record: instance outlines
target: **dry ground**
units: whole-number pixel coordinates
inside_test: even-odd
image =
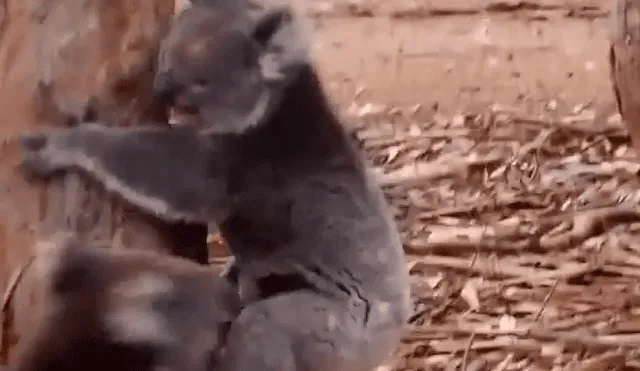
[[[415,309],[408,334],[393,367],[402,370],[607,370],[640,369],[640,238],[640,182],[636,176],[640,169],[624,128],[613,106],[606,57],[608,0],[392,0],[330,1],[306,0],[307,9],[313,20],[315,55],[329,90],[357,131],[367,153],[378,170],[405,238],[408,264],[412,272]]]
[[[519,106],[531,113],[538,112],[551,100],[555,100],[559,109],[568,109],[577,104],[592,102],[606,106],[611,100],[607,60],[607,14],[610,2],[601,0],[352,0],[350,6],[349,0],[305,0],[310,14],[315,15],[313,25],[316,57],[328,87],[336,99],[343,103],[350,102],[359,91],[359,101],[403,105],[423,104],[427,114],[435,109],[447,115],[459,110],[476,109],[496,102]]]

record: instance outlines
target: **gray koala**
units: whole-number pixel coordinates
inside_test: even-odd
[[[398,345],[410,312],[408,272],[399,235],[381,188],[369,173],[325,95],[292,11],[288,7],[275,8],[256,15],[231,17],[211,6],[194,4],[180,15],[162,45],[154,88],[156,95],[172,105],[177,125],[168,129],[152,128],[118,129],[91,123],[54,133],[28,135],[22,138],[25,153],[24,168],[32,175],[45,178],[64,171],[81,171],[138,208],[166,220],[217,224],[236,260],[232,275],[239,283],[244,308],[230,328],[222,369],[232,371],[266,370],[281,371],[367,371],[381,363]]]
[[[39,371],[112,370],[150,371],[161,369],[169,371],[214,371],[224,352],[224,344],[230,325],[239,312],[239,299],[236,289],[209,268],[186,259],[133,249],[121,250],[93,246],[89,247],[72,237],[65,234],[37,244],[38,255],[36,261],[42,280],[46,284],[42,318],[20,353],[16,371]]]

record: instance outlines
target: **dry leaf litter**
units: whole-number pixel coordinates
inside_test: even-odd
[[[396,363],[382,366],[378,370],[617,370],[640,369],[640,206],[639,164],[619,115],[604,117],[585,107],[575,107],[573,115],[559,117],[551,112],[529,117],[507,107],[493,106],[481,115],[459,114],[450,119],[437,117],[425,123],[410,119],[420,107],[405,111],[369,105],[351,107],[346,111],[356,116],[355,132],[382,183],[404,237],[408,266],[411,272],[414,311]]]

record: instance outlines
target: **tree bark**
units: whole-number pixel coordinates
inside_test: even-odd
[[[172,225],[139,212],[113,199],[78,175],[68,175],[45,186],[27,183],[15,168],[22,156],[16,137],[29,131],[44,130],[68,123],[66,119],[81,116],[89,106],[94,108],[92,116],[111,125],[128,126],[151,121],[167,124],[165,112],[150,94],[158,43],[167,29],[174,10],[174,0],[3,0],[0,5],[0,116],[3,120],[0,130],[0,246],[3,253],[0,271],[0,282],[6,291],[3,306],[0,365],[12,361],[21,335],[31,328],[38,309],[40,293],[36,275],[28,268],[33,256],[32,246],[35,238],[62,229],[71,229],[87,239],[112,239],[116,247],[142,247],[184,256],[205,264],[208,259],[206,241],[207,225]]]
[[[609,53],[610,75],[615,98],[621,116],[626,125],[636,151],[640,154],[640,2],[633,0],[616,0],[611,15],[611,43]]]

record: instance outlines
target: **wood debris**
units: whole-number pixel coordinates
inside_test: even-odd
[[[618,117],[595,123],[595,113],[583,112],[562,118],[523,116],[514,111],[495,107],[481,115],[468,115],[422,123],[385,114],[357,116],[356,132],[385,189],[406,242],[407,264],[412,273],[414,313],[397,359],[396,370],[620,370],[640,368],[640,286],[640,162],[636,160],[627,134]]]

